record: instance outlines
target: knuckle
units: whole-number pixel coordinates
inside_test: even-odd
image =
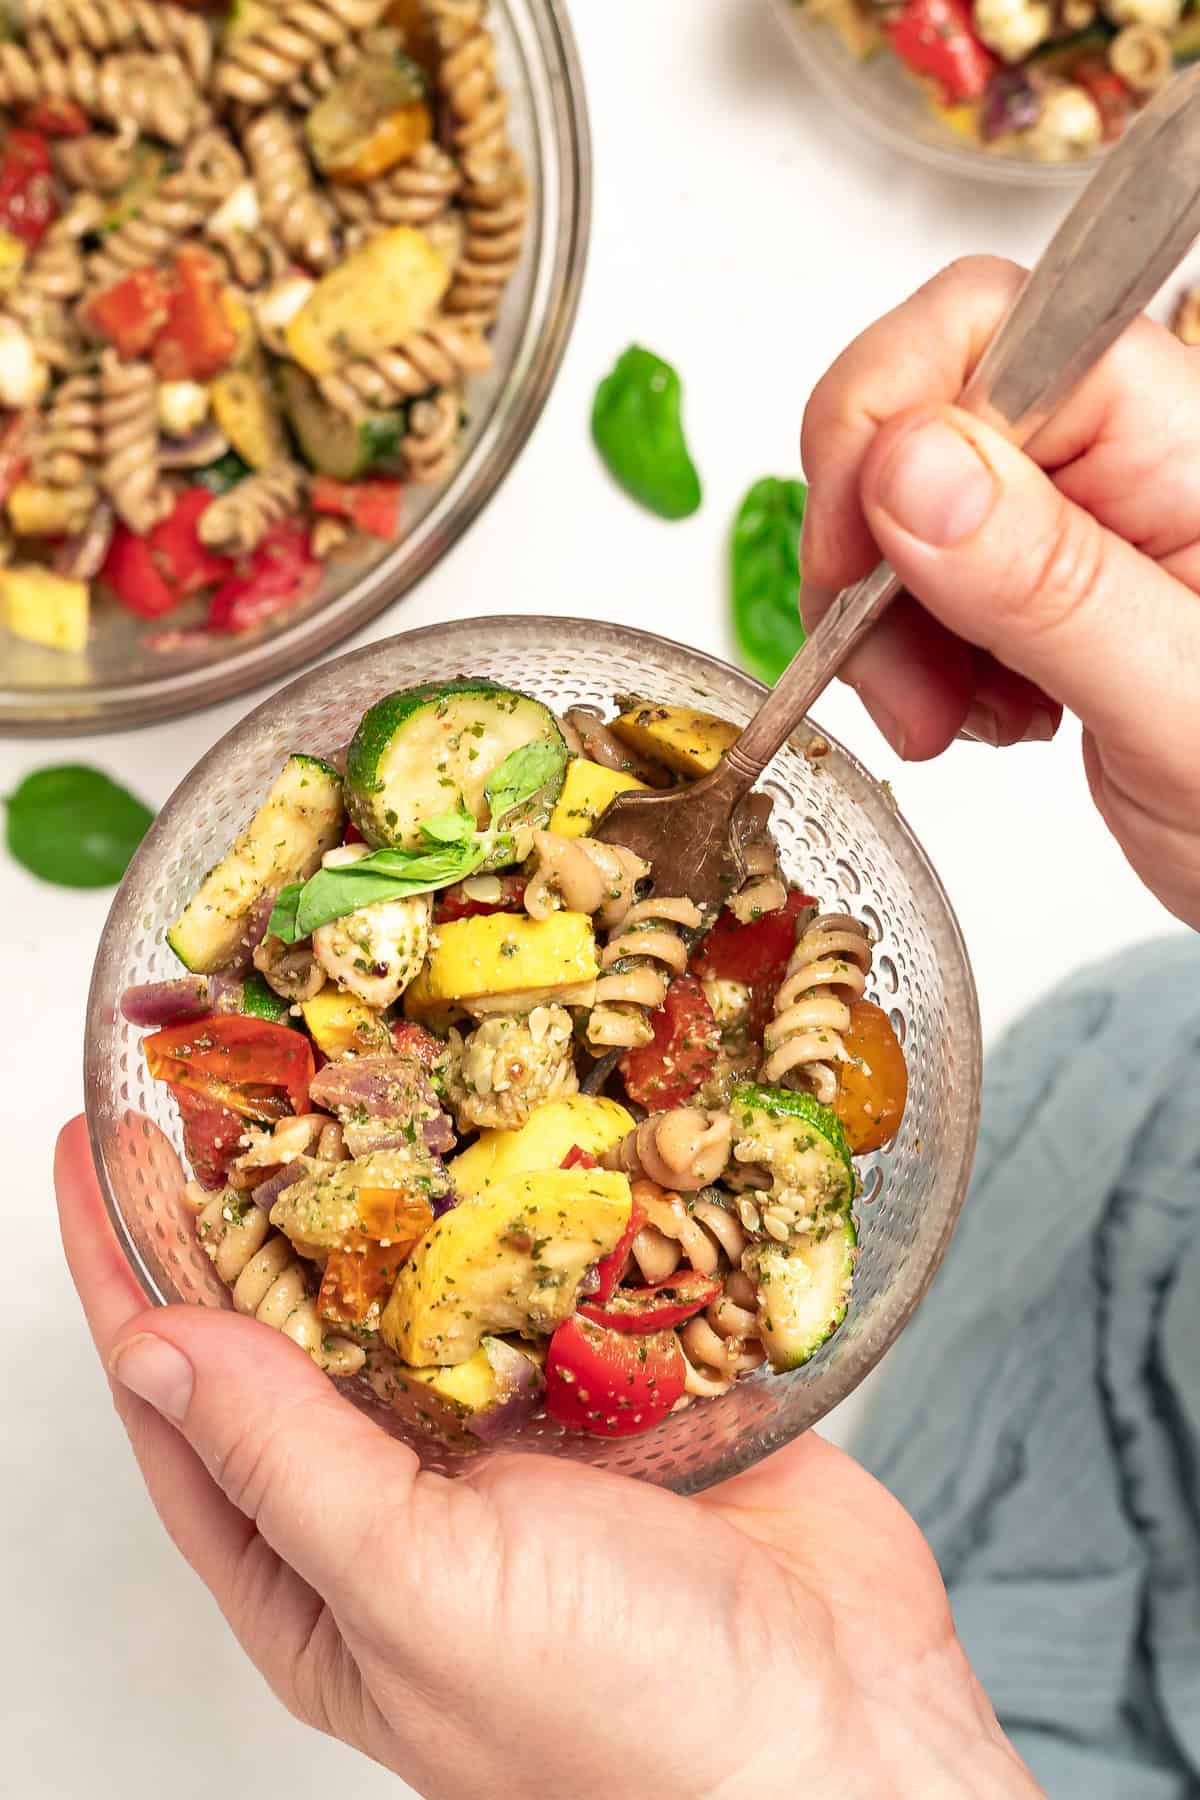
[[[1056,507],[1052,530],[1040,548],[1036,549],[1030,571],[1020,584],[1013,608],[1024,636],[1042,639],[1069,634],[1102,597],[1106,579],[1105,539],[1100,528],[1089,515],[1062,499]]]
[[[952,260],[917,290],[919,294],[947,300],[954,306],[961,305],[964,294],[1007,301],[1022,283],[1025,273],[1018,264],[1006,258],[987,254],[966,254]]]

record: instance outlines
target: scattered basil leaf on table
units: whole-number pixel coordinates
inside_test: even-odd
[[[741,659],[750,672],[770,686],[775,683],[806,638],[798,607],[800,580],[799,546],[808,487],[798,480],[768,477],[755,482],[744,498],[736,518],[731,543],[731,597],[735,636]]]
[[[462,802],[456,810],[424,820],[421,828],[425,844],[417,848],[384,847],[348,864],[320,869],[304,883],[294,883],[280,890],[266,930],[291,945],[323,925],[376,902],[437,890],[467,878],[496,852],[512,848],[512,840],[502,826],[533,801],[560,776],[567,756],[562,744],[535,742],[516,749],[495,769],[485,788],[492,819],[486,830],[477,829],[473,815]]]
[[[697,511],[702,501],[701,481],[689,454],[681,419],[681,381],[673,367],[641,346],[630,346],[597,388],[592,413],[592,435],[600,455],[615,480],[638,502],[663,518],[681,519]]]
[[[7,801],[6,841],[10,854],[36,877],[63,886],[89,889],[118,883],[155,815],[141,801],[98,769],[82,765],[62,765],[43,768],[27,775]]]

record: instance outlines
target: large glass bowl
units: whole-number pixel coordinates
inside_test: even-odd
[[[185,634],[181,647],[168,651],[146,647],[147,628],[113,604],[100,610],[86,653],[74,656],[27,644],[0,629],[0,731],[57,735],[138,724],[215,702],[287,673],[344,638],[409,590],[449,550],[492,496],[534,427],[559,366],[575,313],[586,255],[590,212],[590,147],[582,76],[563,0],[492,0],[488,19],[496,39],[501,76],[510,97],[510,129],[530,171],[531,209],[525,252],[506,294],[493,342],[494,368],[467,385],[468,424],[463,458],[448,483],[407,489],[402,539],[392,548],[331,572],[314,598],[262,629],[242,638]]]
[[[940,120],[928,105],[919,83],[891,53],[881,53],[864,62],[854,59],[832,26],[809,14],[796,0],[769,0],[804,70],[839,110],[888,147],[951,174],[977,181],[1054,188],[1079,186],[1095,171],[1103,153],[1060,163],[1044,163],[1014,152],[993,150],[964,138]]]
[[[863,1380],[909,1319],[942,1259],[965,1193],[977,1130],[981,1061],[977,999],[960,931],[939,881],[889,793],[835,742],[819,761],[805,758],[811,728],[803,728],[766,774],[784,867],[824,905],[852,909],[878,937],[871,994],[889,1011],[909,1058],[910,1100],[900,1133],[891,1149],[863,1160],[864,1186],[858,1209],[861,1255],[846,1323],[806,1366],[786,1376],[751,1375],[718,1400],[696,1401],[645,1436],[615,1442],[568,1435],[545,1419],[532,1422],[504,1449],[564,1456],[690,1492],[743,1469],[816,1423]],[[179,973],[163,931],[261,799],[289,749],[328,751],[347,742],[364,710],[386,692],[416,683],[478,673],[525,689],[559,710],[574,702],[610,704],[614,692],[633,692],[665,702],[696,704],[743,723],[761,701],[760,684],[718,660],[640,631],[591,621],[507,616],[415,630],[357,651],[302,676],[231,729],[176,790],[144,841],[115,899],[101,942],[88,1006],[85,1075],[87,1113],[100,1181],[113,1224],[132,1267],[152,1301],[230,1305],[229,1295],[197,1242],[183,1193],[179,1127],[166,1088],[146,1077],[137,1031],[122,1020],[118,1001],[125,986]],[[426,1467],[457,1474],[493,1452],[445,1445],[415,1416],[380,1410],[362,1377],[340,1384],[397,1436],[417,1446]]]

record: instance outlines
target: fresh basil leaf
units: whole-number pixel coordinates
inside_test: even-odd
[[[535,800],[556,782],[560,785],[566,762],[566,752],[564,744],[538,740],[522,746],[507,757],[490,776],[484,791],[490,808],[490,829],[494,832],[515,813]]]
[[[321,926],[376,902],[432,891],[464,879],[483,862],[487,846],[482,836],[467,844],[448,845],[425,853],[384,850],[345,867],[320,870],[305,883],[299,901],[295,926],[295,938],[307,937]]]
[[[278,937],[285,943],[294,943],[299,935],[296,926],[298,907],[304,883],[293,883],[281,889],[276,899],[268,922],[266,935]]]
[[[38,769],[25,777],[7,801],[6,844],[12,856],[33,874],[46,881],[70,888],[98,888],[118,883],[155,815],[141,801],[98,769],[83,765],[59,765]]]
[[[768,477],[755,482],[744,497],[736,519],[731,544],[731,596],[734,628],[741,659],[750,672],[769,685],[774,684],[806,638],[799,611],[799,549],[807,492],[803,481]]]
[[[689,453],[681,417],[682,389],[677,371],[653,353],[635,344],[626,350],[597,388],[592,411],[592,434],[598,452],[615,480],[639,503],[665,519],[681,519],[697,511],[702,501],[701,481]]]
[[[432,817],[423,821],[420,828],[422,835],[428,843],[441,845],[464,844],[470,841],[476,833],[476,822],[473,814],[464,802],[456,811]]]

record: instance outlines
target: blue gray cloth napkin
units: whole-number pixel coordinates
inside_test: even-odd
[[[1019,1022],[992,1053],[985,1080],[983,1123],[975,1174],[960,1226],[932,1292],[889,1360],[856,1453],[918,1519],[942,1567],[962,1643],[1000,1718],[1051,1800],[1196,1800],[1200,1793],[1200,937],[1172,937],[1082,973]]]

